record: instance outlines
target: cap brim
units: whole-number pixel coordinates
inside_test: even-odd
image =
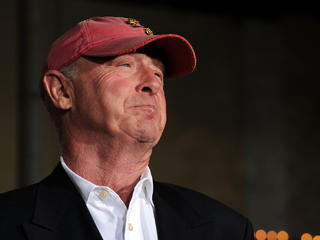
[[[81,55],[90,56],[116,56],[128,53],[132,53],[138,51],[136,50],[151,43],[155,46],[161,51],[161,55],[165,58],[166,77],[180,77],[186,75],[190,73],[195,69],[196,63],[196,56],[194,51],[190,43],[186,39],[181,36],[174,34],[165,34],[161,35],[139,36],[128,37],[109,41],[107,42],[103,42],[84,51]]]

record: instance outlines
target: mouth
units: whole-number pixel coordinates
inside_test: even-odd
[[[154,109],[155,110],[156,109],[155,105],[149,104],[145,104],[141,105],[135,105],[130,108],[137,108],[140,109],[138,108],[145,109]]]
[[[156,109],[155,105],[148,104],[145,104],[141,105],[135,105],[131,107],[131,108],[139,110],[153,111],[157,110]]]
[[[151,115],[150,116],[155,114],[156,112],[156,106],[151,104],[143,104],[139,105],[135,105],[130,107],[130,109],[134,110],[134,111],[146,113],[147,115]]]

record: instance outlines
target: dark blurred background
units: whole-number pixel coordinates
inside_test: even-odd
[[[260,228],[267,230],[286,230],[292,238],[298,238],[303,233],[320,234],[320,193],[319,110],[320,46],[320,19],[316,8],[307,4],[282,7],[275,4],[260,6],[222,6],[202,0],[189,3],[181,1],[68,0],[12,0],[2,2],[0,18],[2,27],[0,42],[1,50],[0,71],[2,79],[0,102],[2,111],[0,120],[1,132],[0,142],[2,158],[0,168],[0,193],[38,181],[49,173],[58,162],[59,148],[53,127],[38,95],[38,85],[42,63],[52,41],[79,21],[92,16],[120,16],[136,18],[155,33],[176,33],[185,36],[193,45],[197,54],[198,64],[196,71],[189,76],[179,79],[170,79],[165,83],[168,105],[168,123],[163,137],[153,154],[151,168],[155,179],[185,186],[204,193],[221,201],[250,218],[256,230]]]

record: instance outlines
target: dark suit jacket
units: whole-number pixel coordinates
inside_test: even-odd
[[[59,164],[52,174],[39,183],[27,187],[2,194],[0,194],[0,240],[7,240],[26,239],[33,240],[89,240],[102,239],[86,206],[78,191],[64,171],[60,164]],[[199,193],[169,184],[154,182],[154,193],[153,198],[155,206],[156,220],[158,235],[159,240],[208,240],[253,240],[253,233],[251,225],[248,220],[222,204]]]

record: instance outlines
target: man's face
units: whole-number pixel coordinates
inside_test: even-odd
[[[106,134],[112,137],[119,137],[123,139],[130,139],[139,142],[144,142],[156,144],[160,138],[166,122],[166,104],[163,86],[163,74],[164,68],[162,62],[143,53],[135,53],[118,56],[112,59],[93,58],[80,58],[77,63],[79,70],[79,74],[77,78],[73,80],[74,84],[74,93],[72,107],[72,113],[73,121],[79,129],[84,129],[84,131],[95,134]]]

